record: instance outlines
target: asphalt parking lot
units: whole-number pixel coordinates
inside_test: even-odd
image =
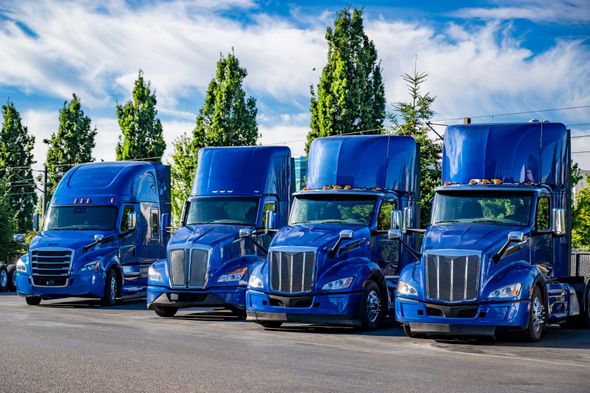
[[[12,294],[0,294],[0,392],[325,392],[590,392],[590,330],[567,330],[552,326],[540,343],[529,344],[507,341],[465,342],[408,339],[397,325],[391,324],[377,331],[364,333],[345,328],[309,327],[289,324],[287,329],[266,330],[255,324],[238,320],[229,313],[194,309],[181,312],[174,319],[164,319],[145,309],[142,301],[105,308],[80,300],[47,301],[36,307],[26,305],[23,299]]]

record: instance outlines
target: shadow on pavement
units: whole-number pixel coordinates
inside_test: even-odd
[[[99,300],[93,299],[83,299],[79,300],[71,300],[67,301],[51,300],[45,300],[37,307],[56,308],[82,308],[102,310],[145,310],[146,306],[145,299],[138,299],[122,301],[118,301],[115,306],[106,307],[101,305]]]
[[[264,328],[260,326],[261,329],[272,331],[281,331],[308,334],[344,334],[360,336],[387,337],[394,337],[405,336],[405,335],[399,324],[392,320],[386,320],[378,329],[366,331],[361,330],[358,328],[346,326],[305,325],[288,323],[283,325],[279,328]]]
[[[170,319],[177,319],[197,321],[212,321],[241,322],[247,322],[230,311],[225,309],[206,309],[206,310],[195,312],[188,312],[180,310],[178,314]]]

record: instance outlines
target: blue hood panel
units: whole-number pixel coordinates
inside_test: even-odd
[[[245,226],[233,225],[215,225],[192,225],[180,228],[171,238],[168,246],[195,245],[193,244],[207,245],[213,247],[225,244],[238,238],[240,228],[241,229],[246,228]]]
[[[499,249],[506,240],[509,232],[514,231],[526,231],[527,227],[520,227],[504,226],[481,224],[461,224],[459,225],[442,225],[429,227],[423,242],[423,250],[426,251],[433,249],[450,249],[477,250],[483,252]]]
[[[292,226],[287,226],[282,228],[277,234],[273,240],[271,247],[296,246],[319,248],[323,246],[327,246],[331,247],[338,239],[340,231],[348,229],[353,230],[355,239],[364,236],[366,237],[371,236],[367,227],[359,226],[329,225],[298,225]]]
[[[64,248],[68,248],[77,251],[81,249],[85,246],[94,242],[94,234],[101,234],[106,237],[111,235],[115,232],[109,231],[91,231],[69,230],[52,230],[50,231],[44,231],[32,240],[30,246],[30,250],[34,250],[37,248],[51,247]]]

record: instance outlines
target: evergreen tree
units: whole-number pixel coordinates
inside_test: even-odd
[[[0,262],[9,262],[17,253],[20,247],[13,240],[13,236],[16,232],[16,221],[13,213],[8,195],[10,193],[7,185],[4,181],[0,181]]]
[[[32,151],[34,147],[35,138],[28,133],[27,127],[22,125],[22,120],[12,101],[2,106],[3,116],[3,125],[0,134],[0,176],[6,184],[5,201],[15,220],[14,229],[18,232],[25,232],[32,228],[32,216],[35,209],[37,198],[31,165],[34,163]]]
[[[256,118],[257,113],[256,100],[251,97],[246,98],[246,94],[243,88],[243,81],[247,74],[246,68],[240,67],[238,59],[233,52],[225,57],[221,56],[218,62],[215,76],[211,81],[208,87],[203,105],[196,118],[196,125],[190,138],[184,135],[175,141],[174,146],[172,174],[173,216],[178,219],[183,201],[188,197],[196,171],[198,151],[201,147],[212,146],[247,146],[256,144],[259,136]]]
[[[420,73],[415,69],[413,74],[404,74],[403,78],[409,88],[410,102],[399,102],[394,105],[395,111],[399,113],[403,121],[400,125],[396,116],[392,116],[392,121],[396,129],[396,134],[414,137],[420,149],[420,191],[421,195],[419,203],[420,209],[420,219],[421,227],[425,228],[430,223],[431,205],[431,200],[434,195],[434,189],[441,183],[441,171],[439,163],[442,150],[442,144],[431,140],[428,135],[430,130],[426,123],[432,118],[434,113],[431,107],[436,98],[427,93],[423,93],[421,88],[427,77],[427,73]]]
[[[380,134],[385,116],[385,96],[380,64],[375,46],[364,32],[362,14],[362,10],[346,8],[339,12],[334,24],[334,28],[328,27],[325,36],[329,46],[327,63],[323,69],[320,81],[317,87],[317,95],[312,85],[311,89],[311,129],[307,137],[306,152],[314,138],[341,134],[365,132],[369,134]]]
[[[157,117],[156,105],[157,101],[155,91],[152,92],[150,83],[144,80],[143,71],[140,70],[134,85],[133,94],[133,98],[123,105],[117,105],[117,114],[119,125],[122,131],[116,149],[116,156],[117,160],[126,160],[143,159],[148,158],[152,161],[160,161],[165,150],[166,146],[163,136],[163,131],[161,122]]]
[[[43,141],[49,145],[47,153],[48,185],[48,193],[47,200],[49,200],[53,194],[57,185],[65,173],[75,164],[93,161],[92,155],[92,151],[95,146],[95,137],[97,133],[96,128],[91,127],[91,119],[85,115],[81,107],[80,99],[73,93],[72,100],[68,103],[66,100],[59,112],[59,128],[57,132],[52,134],[50,138]]]
[[[572,236],[572,247],[577,248],[590,248],[590,188],[587,187],[581,190],[577,195],[576,200],[576,204],[572,212],[573,221]]]

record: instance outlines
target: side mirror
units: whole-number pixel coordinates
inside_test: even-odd
[[[188,212],[190,206],[190,202],[189,200],[185,200],[182,207],[180,218],[180,224],[181,226],[185,226]]]
[[[390,229],[388,232],[388,240],[397,240],[401,239],[402,235],[402,231],[399,229]]]
[[[270,230],[275,229],[275,225],[276,215],[272,210],[268,210],[266,211],[265,224],[265,229],[266,231]]]
[[[408,229],[413,227],[413,209],[410,207],[405,207],[403,211],[403,216],[402,229],[403,233],[406,233]]]
[[[40,231],[39,230],[39,215],[38,213],[34,213],[33,216],[33,230],[36,232]]]
[[[161,219],[161,225],[160,225],[162,233],[163,234],[165,234],[167,230],[167,229],[170,225],[170,215],[167,213],[162,213],[161,216],[160,221]]]
[[[252,230],[248,228],[243,228],[239,230],[239,238],[244,239],[244,238],[248,238],[251,236],[252,232]]]
[[[342,240],[349,240],[353,238],[353,231],[351,230],[341,230],[339,234],[339,238]]]
[[[401,230],[403,225],[402,220],[402,211],[400,210],[394,210],[391,212],[390,223],[390,229],[395,230]]]
[[[524,232],[520,231],[513,231],[508,233],[508,242],[512,243],[515,242],[522,242],[525,240],[525,236]]]
[[[553,218],[553,231],[555,236],[564,236],[566,233],[566,220],[565,209],[561,208],[555,208],[552,210]]]
[[[104,236],[103,234],[95,234],[93,238],[95,242],[99,242],[103,240]]]
[[[23,243],[25,240],[25,235],[23,234],[14,234],[13,237],[13,241],[17,243]]]

